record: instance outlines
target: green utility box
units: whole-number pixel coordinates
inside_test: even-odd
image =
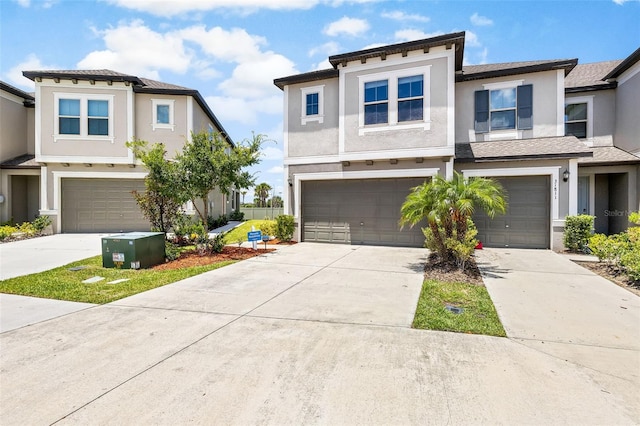
[[[159,232],[129,232],[131,233],[113,235],[102,238],[102,253],[103,267],[108,268],[133,269],[148,268],[165,262],[165,249],[164,234]]]

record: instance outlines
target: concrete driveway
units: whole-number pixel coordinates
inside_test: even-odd
[[[614,392],[595,378],[589,368],[544,353],[509,339],[416,330],[409,328],[421,285],[425,250],[312,244],[303,243],[106,305],[90,308],[45,322],[0,334],[1,354],[0,422],[4,425],[44,423],[95,424],[429,424],[528,423],[571,424],[635,424],[640,417],[627,403],[634,389]]]

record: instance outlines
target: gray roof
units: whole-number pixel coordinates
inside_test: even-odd
[[[154,80],[145,78],[140,78],[145,88],[164,90],[184,90],[188,91],[191,90],[195,90],[186,87],[167,83]]]
[[[517,160],[575,158],[592,156],[592,151],[574,136],[564,136],[562,137],[552,137],[512,140],[503,140],[467,143],[459,143],[455,145],[456,155],[456,160],[462,162],[478,162],[501,161]]]
[[[0,81],[0,89],[22,98],[26,101],[24,102],[32,103],[35,101],[35,97],[31,94],[2,81]]]
[[[609,164],[632,163],[640,163],[640,157],[639,157],[617,147],[611,146],[605,147],[592,147],[593,157],[587,157],[578,159],[579,164],[584,165]]]
[[[626,58],[614,69],[608,74],[604,77],[605,79],[614,78],[618,77],[636,63],[640,60],[640,48],[638,48],[630,55]]]
[[[316,81],[335,78],[338,78],[339,74],[338,70],[332,68],[326,69],[315,71],[279,78],[274,80],[274,85],[283,90],[286,85]]]
[[[463,66],[461,73],[457,75],[456,81],[464,81],[488,78],[529,73],[559,69],[564,69],[566,75],[577,65],[577,59],[555,59],[553,60],[545,60],[516,62]]]
[[[584,88],[591,88],[591,90],[600,89],[615,88],[615,83],[612,88],[612,83],[605,80],[606,76],[622,62],[622,60],[613,60],[609,61],[583,64],[579,64],[565,77],[565,89]]]
[[[35,161],[35,155],[25,154],[20,156],[19,156],[3,162],[0,164],[0,168],[7,169],[40,169],[40,164]]]
[[[23,71],[23,75],[29,79],[34,80],[37,78],[59,78],[85,80],[107,81],[124,82],[130,82],[134,84],[142,84],[141,80],[138,77],[106,69],[102,69],[100,70],[49,70]]]

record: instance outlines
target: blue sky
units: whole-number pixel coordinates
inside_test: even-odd
[[[528,60],[577,58],[583,63],[625,58],[640,46],[640,2],[633,0],[567,1],[389,1],[366,0],[103,0],[0,0],[0,79],[28,91],[33,89],[33,83],[21,76],[23,70],[50,69],[109,69],[198,89],[234,140],[249,138],[252,131],[265,134],[274,141],[265,144],[262,164],[254,169],[258,182],[267,182],[281,192],[283,187],[282,164],[282,92],[272,84],[274,78],[329,67],[327,56],[375,46],[418,39],[456,31],[466,30],[465,65]]]

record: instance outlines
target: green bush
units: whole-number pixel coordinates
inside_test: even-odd
[[[33,224],[29,222],[23,222],[22,224],[18,226],[18,232],[24,233],[24,234],[28,236],[32,236],[36,234],[38,232]]]
[[[268,220],[266,220],[260,224],[259,228],[263,235],[274,236],[275,236],[276,232],[276,221]]]
[[[634,224],[640,226],[640,211],[638,212],[632,212],[629,217],[629,222]]]
[[[166,260],[171,261],[178,259],[181,253],[179,246],[168,241],[165,241],[165,256]]]
[[[0,226],[0,240],[4,240],[5,238],[9,237],[14,233],[19,231],[15,228],[15,227],[7,225],[3,225],[5,226]]]
[[[209,231],[210,230],[211,230],[221,227],[225,225],[229,222],[229,219],[224,215],[219,215],[217,219],[212,217],[213,216],[209,216],[207,222]]]
[[[229,216],[229,220],[236,221],[244,221],[244,213],[242,212],[239,209],[233,210]]]
[[[624,273],[631,279],[635,281],[640,281],[640,228],[634,227],[623,233],[609,236],[598,234],[592,236],[589,242],[589,248],[599,259],[620,270]]]
[[[295,228],[294,217],[290,215],[280,215],[276,217],[276,225],[275,236],[281,241],[291,241]]]
[[[51,218],[48,216],[37,216],[32,223],[38,233],[42,232],[44,229],[52,223]]]
[[[565,219],[564,240],[564,245],[570,252],[581,252],[586,253],[588,249],[589,238],[592,236],[595,217],[590,215],[578,215],[576,216],[567,216]]]
[[[209,237],[207,233],[199,236],[196,242],[196,247],[198,252],[201,256],[209,254],[218,253],[222,253],[224,246],[224,233],[219,233],[213,237]]]
[[[636,281],[640,281],[640,246],[636,244],[635,246],[623,252],[620,257],[620,264],[623,268],[626,274],[632,279]]]

